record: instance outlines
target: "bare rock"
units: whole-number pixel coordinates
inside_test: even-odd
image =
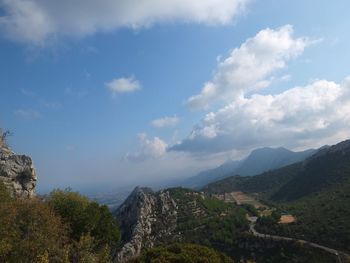
[[[6,146],[0,146],[0,179],[5,185],[9,190],[12,196],[19,198],[32,198],[35,194],[35,190],[37,179],[36,173],[34,168],[33,163],[31,158],[25,155],[18,155],[13,152]]]
[[[173,238],[177,220],[177,206],[175,202],[171,197],[168,191],[162,191],[155,193],[150,189],[137,187],[115,213],[122,230],[122,235],[123,245],[116,255],[115,262],[125,262],[132,258],[137,257],[144,248],[150,248],[159,244],[169,238]]]

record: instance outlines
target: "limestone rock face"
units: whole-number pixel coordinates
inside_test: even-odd
[[[35,194],[35,189],[37,178],[35,170],[31,158],[25,155],[18,155],[11,151],[8,147],[4,146],[0,146],[0,179],[5,185],[9,190],[12,196],[19,198],[32,198]]]
[[[162,242],[167,239],[176,237],[177,236],[173,233],[176,227],[177,217],[177,205],[166,190],[155,193],[150,189],[137,187],[115,213],[122,230],[122,239],[124,243],[122,247],[116,255],[115,262],[124,262],[134,257],[138,256],[143,248],[150,248]]]

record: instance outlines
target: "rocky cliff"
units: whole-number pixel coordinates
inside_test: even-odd
[[[2,181],[9,190],[12,196],[20,198],[32,198],[35,194],[35,189],[37,178],[35,170],[31,158],[25,155],[18,155],[11,151],[8,147],[4,145],[0,145],[0,181]]]
[[[168,239],[176,239],[176,235],[174,232],[176,228],[177,216],[177,205],[173,198],[170,195],[169,191],[166,190],[155,193],[150,189],[137,187],[115,213],[122,230],[122,234],[123,246],[116,255],[115,262],[124,262],[140,254],[141,250],[145,248],[150,248]]]

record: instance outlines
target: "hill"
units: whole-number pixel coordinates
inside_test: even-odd
[[[327,254],[305,248],[294,242],[279,242],[257,238],[250,234],[246,214],[254,209],[250,207],[242,207],[231,203],[227,203],[192,190],[183,188],[170,188],[155,192],[148,188],[136,188],[115,213],[120,225],[122,233],[122,244],[116,256],[116,262],[124,262],[136,257],[136,262],[145,262],[145,256],[156,260],[162,258],[163,262],[170,262],[166,257],[180,258],[185,254],[192,254],[198,251],[195,244],[208,247],[224,253],[236,262],[289,262],[331,262],[332,258]],[[175,245],[176,250],[174,254],[174,243],[180,245]],[[192,262],[198,262],[193,258]]]
[[[303,165],[303,169],[291,180],[272,195],[270,199],[277,201],[291,201],[329,191],[336,188],[340,191],[350,182],[350,141],[345,141],[329,148],[320,150],[319,152],[307,160]]]
[[[278,169],[267,172],[254,176],[232,176],[207,185],[202,189],[207,193],[214,194],[227,193],[235,191],[243,191],[249,193],[259,193],[259,194],[267,197],[271,194],[276,192],[281,187],[291,180],[299,173],[302,171],[303,167],[302,163],[297,163]]]
[[[276,222],[266,225],[260,225],[260,230],[264,230],[273,233],[283,235],[292,236],[312,241],[316,241],[322,244],[349,252],[350,248],[350,148],[350,141],[345,141],[333,146],[322,149],[312,156],[303,162],[298,163],[252,177],[246,177],[234,176],[208,185],[203,189],[209,193],[218,193],[236,191],[242,191],[248,193],[253,193],[268,202],[274,204],[278,211],[287,211],[293,214],[297,219],[296,223],[286,226],[281,225]]]
[[[123,246],[119,251],[117,257],[117,261],[123,261],[138,255],[145,249],[156,246],[170,244],[176,242],[199,243],[210,246],[220,243],[224,244],[226,242],[232,245],[238,238],[243,231],[248,230],[248,223],[245,217],[245,210],[233,204],[227,204],[217,200],[205,197],[203,194],[187,189],[181,188],[174,188],[162,190],[158,192],[154,192],[148,188],[141,188],[137,187],[127,199],[117,210],[115,214],[120,224],[122,231]]]
[[[304,160],[316,152],[315,150],[310,150],[299,152],[294,152],[284,148],[266,148],[253,150],[248,157],[239,161],[230,161],[223,164],[216,168],[204,171],[193,177],[186,180],[183,185],[191,188],[198,189],[212,182],[235,175],[247,176],[251,176],[299,162]]]

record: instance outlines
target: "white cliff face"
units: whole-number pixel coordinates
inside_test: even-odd
[[[162,191],[158,193],[151,192],[152,190],[145,188],[136,188],[122,205],[115,213],[121,228],[123,231],[122,236],[124,243],[122,247],[117,253],[115,261],[118,262],[124,262],[139,255],[144,248],[150,248],[154,246],[171,236],[173,237],[173,232],[176,228],[177,214],[177,206],[175,202],[170,196],[169,191]]]
[[[6,146],[0,146],[0,179],[5,185],[9,190],[12,196],[18,198],[32,198],[35,194],[35,190],[37,179],[36,173],[34,168],[33,163],[30,157],[23,155],[17,155],[13,152]]]

